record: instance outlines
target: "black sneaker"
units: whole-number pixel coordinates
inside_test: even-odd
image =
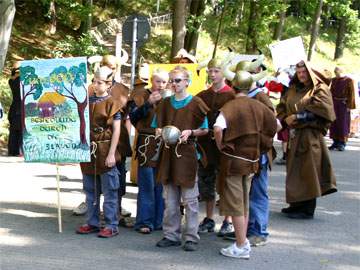
[[[164,248],[174,246],[179,246],[181,245],[181,241],[173,241],[166,238],[165,238],[161,239],[161,240],[157,242],[156,246],[159,247]]]
[[[288,213],[285,215],[289,218],[294,219],[313,219],[314,217],[314,215],[312,214],[310,214],[302,212],[290,212],[292,213]]]
[[[298,207],[290,206],[286,208],[282,208],[281,211],[282,213],[286,214],[296,212],[300,211],[299,210],[299,209]]]
[[[218,233],[217,234],[218,237],[224,237],[225,235],[225,234],[229,233],[234,232],[234,229],[233,224],[225,220],[224,220],[220,229]]]
[[[198,243],[191,241],[186,241],[183,247],[184,250],[187,251],[196,251],[198,248]]]
[[[338,144],[334,142],[330,147],[327,148],[330,150],[336,150],[338,146]]]
[[[338,146],[337,149],[339,151],[345,151],[345,145],[342,144]]]
[[[229,232],[231,233],[226,233],[223,238],[225,240],[235,241],[236,239],[235,232]]]
[[[199,233],[214,232],[215,227],[215,223],[214,220],[208,218],[204,218],[204,220],[200,223],[198,231]]]

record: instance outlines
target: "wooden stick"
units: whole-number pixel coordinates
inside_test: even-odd
[[[59,167],[57,162],[56,164],[56,169],[57,173],[56,177],[57,183],[57,193],[58,215],[58,219],[59,233],[62,233],[62,224],[61,209],[60,192],[60,182]]]

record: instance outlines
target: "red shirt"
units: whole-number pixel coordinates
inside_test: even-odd
[[[218,91],[218,93],[222,93],[231,91],[232,89],[230,86],[226,85]]]

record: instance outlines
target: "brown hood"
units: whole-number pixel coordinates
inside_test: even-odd
[[[319,83],[323,83],[327,85],[328,86],[330,86],[331,80],[331,78],[329,78],[323,73],[311,67],[310,63],[306,61],[304,61],[306,69],[307,69],[310,75],[313,85],[315,86]],[[296,73],[295,73],[290,83],[291,84],[296,84],[300,83],[300,82],[297,77]]]
[[[335,120],[335,113],[334,113],[332,97],[329,88],[329,84],[327,83],[326,76],[318,71],[311,68],[308,62],[304,61],[307,69],[310,75],[311,80],[313,85],[310,89],[309,95],[313,100],[303,108],[331,122]],[[301,84],[295,72],[295,74],[291,82],[291,85]]]

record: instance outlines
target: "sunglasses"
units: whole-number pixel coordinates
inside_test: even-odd
[[[175,83],[179,83],[184,80],[186,79],[178,78],[174,78],[176,79],[170,79],[169,82],[170,84]]]

